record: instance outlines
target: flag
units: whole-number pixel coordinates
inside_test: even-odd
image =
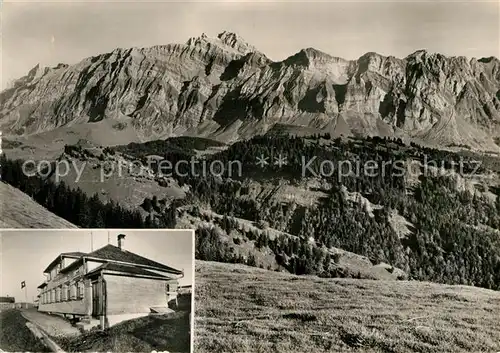
[[[26,285],[25,281],[22,281],[21,284],[21,289],[25,288],[26,286]]]

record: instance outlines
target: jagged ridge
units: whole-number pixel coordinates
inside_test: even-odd
[[[265,132],[277,123],[325,130],[337,134],[391,135],[414,138],[440,145],[465,145],[490,150],[498,150],[492,139],[500,135],[500,64],[498,58],[467,59],[463,57],[448,57],[419,50],[402,59],[370,52],[355,60],[337,58],[312,48],[304,49],[280,62],[273,62],[235,33],[224,31],[214,38],[204,35],[190,39],[184,44],[173,44],[144,48],[121,49],[86,59],[75,65],[60,64],[53,68],[34,68],[10,88],[1,93],[0,126],[3,131],[15,134],[31,134],[49,131],[70,124],[116,120],[146,140],[176,135],[189,134],[228,140],[247,138]]]

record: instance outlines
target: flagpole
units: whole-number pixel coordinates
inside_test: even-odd
[[[25,290],[25,302],[27,303],[28,302],[27,297],[27,288],[26,283],[24,288]]]

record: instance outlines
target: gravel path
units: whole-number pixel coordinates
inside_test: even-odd
[[[75,327],[71,325],[69,321],[66,320],[61,317],[55,315],[51,315],[33,310],[25,310],[21,312],[25,318],[46,332],[50,336],[54,337],[63,336],[69,336],[80,335],[80,331]]]

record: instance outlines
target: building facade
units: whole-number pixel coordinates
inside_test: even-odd
[[[0,310],[11,309],[15,308],[15,299],[16,298],[7,296],[8,297],[0,297]]]
[[[125,249],[124,244],[125,235],[121,234],[118,238],[118,247],[110,244],[90,253],[70,252],[61,254],[48,265],[44,272],[46,279],[38,288],[39,292],[38,311],[68,315],[87,321],[98,319],[103,328],[111,326],[116,323],[127,319],[147,315],[153,311],[160,311],[168,306],[168,302],[176,299],[179,279],[183,277],[183,272],[173,268],[138,255]]]

